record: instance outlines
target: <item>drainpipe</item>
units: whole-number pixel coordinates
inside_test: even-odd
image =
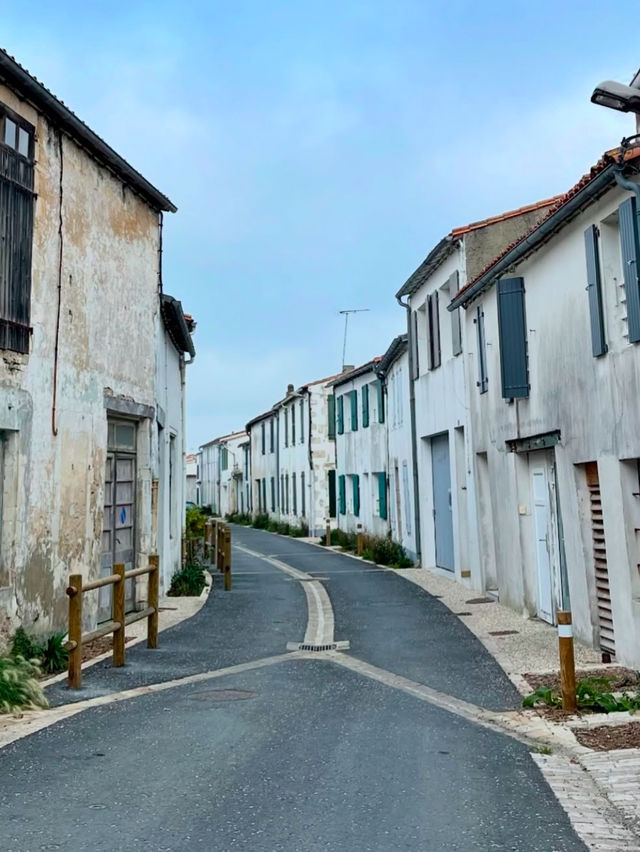
[[[396,295],[397,304],[406,309],[407,323],[408,347],[409,374],[410,384],[410,413],[412,456],[412,472],[414,491],[414,518],[416,551],[417,561],[421,563],[421,532],[418,464],[417,441],[415,396],[414,365],[413,329],[411,319],[411,309],[408,302],[403,302],[400,296]]]
[[[623,176],[623,165],[616,165],[613,172],[616,184],[625,189],[634,192],[637,200],[640,206],[640,185],[633,181]]]
[[[315,473],[313,463],[313,453],[311,436],[312,424],[312,394],[308,387],[304,390],[307,397],[308,412],[307,433],[309,472],[309,484],[305,483],[305,489],[309,486],[308,512],[310,535],[315,536]]]

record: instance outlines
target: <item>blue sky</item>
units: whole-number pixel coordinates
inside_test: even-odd
[[[604,151],[635,131],[632,118],[589,104],[592,87],[602,79],[630,80],[640,62],[640,54],[600,2],[492,2],[249,0],[198,2],[25,2],[0,14],[3,46],[176,203],[180,212],[165,219],[165,287],[197,318],[196,360],[188,373],[188,444],[190,448],[243,425],[282,396],[289,381],[297,385],[337,372],[342,356],[342,308],[370,308],[351,322],[346,361],[357,364],[383,352],[406,321],[393,295],[442,235],[454,227],[566,191]]]

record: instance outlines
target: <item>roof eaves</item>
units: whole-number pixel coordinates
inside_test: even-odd
[[[375,372],[377,366],[381,360],[381,356],[377,356],[370,361],[346,373],[341,374],[336,380],[328,383],[331,386],[336,387],[369,372]]]
[[[187,324],[181,302],[168,294],[163,293],[160,295],[161,305],[161,314],[165,328],[174,345],[180,353],[188,352],[192,359],[195,355],[195,349],[189,328]]]
[[[482,270],[476,277],[462,288],[448,306],[450,312],[461,306],[465,307],[474,298],[493,284],[495,280],[511,266],[533,253],[584,208],[599,198],[615,181],[614,170],[618,163],[616,156],[619,152],[619,148],[606,153],[601,160],[566,193],[560,199],[547,213],[544,217],[522,236],[507,247]],[[633,149],[624,155],[624,159],[628,161],[640,155],[640,149]]]
[[[422,263],[407,280],[396,294],[396,300],[406,295],[412,295],[449,256],[459,244],[460,240],[448,234],[433,248]]]
[[[125,160],[48,89],[4,50],[0,47],[0,80],[15,90],[80,144],[98,161],[107,167],[138,193],[155,210],[168,212],[176,212],[177,208],[173,203]]]
[[[381,359],[376,371],[378,375],[385,375],[396,360],[408,350],[408,335],[405,333],[400,335],[396,336]]]

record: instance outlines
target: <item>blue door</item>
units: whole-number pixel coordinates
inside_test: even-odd
[[[454,571],[454,555],[453,532],[449,438],[447,433],[431,438],[431,445],[433,490],[433,508],[435,540],[436,566],[449,571]]]

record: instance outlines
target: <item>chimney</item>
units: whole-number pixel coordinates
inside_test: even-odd
[[[343,365],[342,368],[342,374],[347,373],[355,369],[355,365]]]
[[[288,384],[287,387],[287,395],[290,395],[294,393],[294,385],[292,384]]]

